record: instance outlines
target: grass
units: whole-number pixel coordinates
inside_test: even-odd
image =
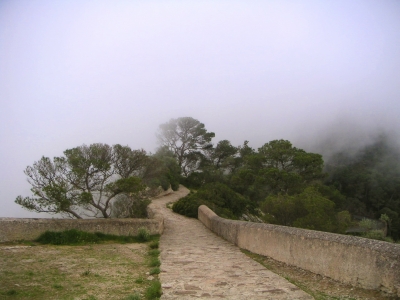
[[[157,240],[153,240],[155,241],[150,242],[149,246],[151,250],[152,249],[158,249],[159,247],[159,241]]]
[[[120,236],[102,233],[98,232],[94,233],[90,233],[74,229],[58,232],[47,231],[34,241],[41,244],[66,245],[76,245],[97,244],[108,241],[111,241],[119,243],[142,243],[150,241],[159,243],[158,242],[159,235],[150,235],[146,228],[139,228],[137,236]]]
[[[158,299],[162,294],[161,283],[158,281],[153,281],[150,286],[146,289],[145,295],[145,299],[147,300],[151,300]]]
[[[51,286],[55,289],[63,289],[63,286],[59,284],[54,284]]]
[[[158,299],[161,289],[158,294],[155,285],[160,271],[159,250],[153,247],[158,244],[159,236],[149,236],[147,242],[142,242],[142,238],[132,237],[121,237],[96,233],[91,234],[73,231],[62,235],[51,235],[47,234],[44,240],[33,242],[32,246],[26,247],[26,243],[22,244],[0,244],[0,299],[29,299],[33,300],[46,299],[80,299],[84,300],[109,299],[133,300],[138,299]],[[154,276],[154,280],[148,280],[146,273]]]
[[[141,295],[137,293],[134,294],[130,295],[129,295],[123,300],[141,300]]]
[[[151,269],[149,273],[150,275],[159,274],[160,272],[160,268],[158,267]]]
[[[142,242],[146,242],[150,240],[150,235],[147,229],[143,227],[142,227],[138,229],[138,234],[137,238]]]
[[[81,273],[81,276],[90,276],[92,274],[89,267],[85,270],[85,271]]]
[[[13,290],[9,290],[4,293],[6,296],[13,296],[18,294],[16,290],[12,289]]]
[[[149,261],[148,266],[151,267],[159,267],[161,264],[160,259],[159,261],[158,257],[151,257],[151,259]]]
[[[141,284],[146,280],[141,276],[135,280],[135,283],[140,284]]]
[[[149,250],[148,254],[149,256],[158,257],[160,253],[161,252],[157,249],[153,249]]]

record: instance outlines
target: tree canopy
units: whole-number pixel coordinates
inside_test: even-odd
[[[365,217],[378,219],[384,214],[388,216],[388,232],[394,239],[400,239],[400,153],[397,147],[391,144],[387,136],[383,135],[375,140],[372,144],[368,145],[362,149],[354,156],[347,155],[347,152],[338,152],[328,161],[327,170],[330,176],[326,179],[326,184],[334,186],[344,195],[346,200],[342,204],[343,208],[348,210],[354,215]]]
[[[191,117],[181,117],[160,125],[157,135],[160,146],[155,154],[148,154],[143,150],[133,150],[128,146],[99,144],[85,145],[63,151],[65,155],[52,159],[44,157],[25,169],[33,196],[29,197],[18,196],[15,202],[27,209],[38,212],[59,213],[73,218],[92,217],[144,217],[148,199],[158,187],[178,189],[180,182],[193,190],[191,194],[174,204],[174,211],[195,217],[199,204],[207,204],[220,215],[231,218],[262,220],[276,224],[343,233],[352,221],[352,217],[360,218],[383,219],[387,227],[387,233],[396,239],[400,239],[400,150],[389,142],[388,136],[381,136],[373,143],[352,156],[344,152],[333,154],[324,169],[323,155],[308,152],[294,146],[287,140],[271,140],[255,150],[247,141],[236,147],[228,140],[221,140],[214,147],[212,140],[216,134],[208,132],[203,123]],[[379,234],[385,239],[386,231]]]
[[[84,145],[64,151],[64,156],[56,157],[52,160],[47,157],[43,157],[32,165],[27,167],[24,172],[28,176],[28,181],[31,185],[32,197],[26,197],[18,196],[14,202],[29,210],[38,212],[57,213],[73,218],[92,217],[98,217],[109,218],[113,212],[113,203],[122,195],[131,200],[147,197],[145,191],[156,178],[162,176],[162,172],[150,172],[156,169],[151,159],[144,150],[133,150],[127,146],[115,145],[99,144]]]
[[[176,119],[172,119],[168,122],[160,125],[157,135],[159,143],[162,147],[167,147],[176,156],[179,165],[184,176],[188,176],[193,170],[197,169],[200,160],[203,154],[203,151],[212,146],[211,141],[215,134],[206,130],[204,124],[193,118],[189,117],[183,117]]]

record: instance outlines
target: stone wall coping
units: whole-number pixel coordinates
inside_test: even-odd
[[[400,245],[393,243],[353,236],[310,230],[278,225],[225,219],[220,217],[205,205],[201,205],[198,210],[199,220],[213,232],[239,247],[261,255],[268,256],[276,260],[349,284],[369,289],[377,289],[400,296]]]

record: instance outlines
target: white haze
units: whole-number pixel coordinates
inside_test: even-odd
[[[236,146],[249,139],[251,147],[256,148],[273,139],[288,139],[296,146],[309,150],[320,149],[330,153],[335,148],[367,145],[375,135],[388,130],[398,139],[400,104],[400,1],[281,1],[110,1],[78,0],[74,1],[4,0],[0,2],[0,193],[0,217],[44,216],[25,211],[13,202],[18,195],[29,196],[30,192],[23,170],[43,156],[59,156],[67,149],[96,142],[127,145],[134,149],[142,148],[153,153],[157,147],[155,133],[159,125],[173,118],[189,116],[202,121],[208,130],[217,133],[214,142],[227,138]]]

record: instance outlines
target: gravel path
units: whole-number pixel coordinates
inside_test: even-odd
[[[160,279],[162,284],[163,292],[161,299],[191,299],[195,298],[218,299],[245,299],[249,300],[264,299],[314,299],[312,297],[283,278],[268,270],[242,253],[239,248],[217,236],[206,228],[200,221],[176,214],[166,207],[166,203],[173,202],[186,195],[189,191],[181,186],[178,191],[154,200],[151,205],[158,209],[165,217],[165,229],[160,241],[161,259],[161,268]]]

